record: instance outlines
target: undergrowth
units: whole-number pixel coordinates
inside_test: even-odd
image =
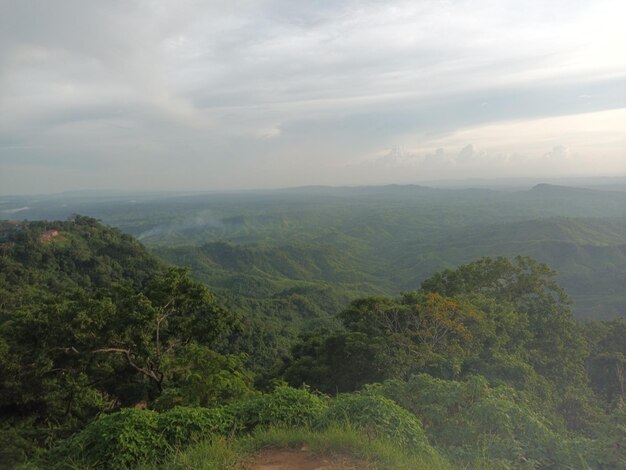
[[[290,449],[301,449],[304,445],[310,453],[327,456],[338,455],[354,458],[364,470],[386,470],[390,469],[405,470],[433,469],[433,470],[453,468],[445,459],[435,453],[428,452],[416,454],[403,451],[394,443],[388,440],[377,438],[371,438],[348,425],[341,426],[337,425],[321,430],[314,430],[307,428],[274,427],[258,429],[249,435],[231,439],[216,439],[195,444],[180,452],[176,452],[165,462],[157,466],[166,470],[214,470],[242,469],[258,451],[269,448]],[[140,470],[154,469],[158,467],[144,464]]]

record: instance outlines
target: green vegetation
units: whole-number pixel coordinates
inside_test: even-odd
[[[458,461],[479,459],[481,455],[489,461],[493,467],[568,468],[605,468],[610,463],[605,453],[610,447],[595,440],[580,436],[572,437],[556,424],[557,420],[549,419],[519,393],[507,386],[490,387],[484,377],[474,376],[466,381],[455,381],[438,379],[426,374],[412,376],[408,381],[393,380],[368,387],[369,393],[382,394],[391,398],[403,407],[422,418],[429,441],[452,459]]]
[[[298,243],[259,241],[249,244],[215,242],[196,247],[203,256],[186,258],[212,286],[224,282],[215,292],[191,277],[188,269],[164,264],[130,236],[87,217],[75,216],[64,222],[4,223],[0,245],[0,467],[13,467],[23,461],[30,468],[233,468],[266,446],[310,448],[312,452],[345,454],[376,468],[626,468],[624,382],[626,359],[626,322],[621,319],[578,322],[572,317],[570,300],[550,267],[526,256],[482,258],[425,276],[420,285],[394,296],[385,293],[395,277],[385,278],[385,257],[408,243],[409,237],[373,257],[363,276],[349,266],[366,266],[372,247],[398,236],[391,227],[361,226],[349,236],[330,227],[323,242],[318,231]],[[568,223],[549,233],[610,244],[621,237],[619,225]],[[167,246],[158,250],[180,258],[190,247]],[[411,263],[396,257],[399,277]],[[299,231],[305,225],[289,223],[287,230]],[[389,194],[379,194],[386,205]],[[415,231],[422,235],[433,226]]]
[[[426,453],[432,450],[428,443],[420,422],[417,417],[384,397],[369,395],[347,394],[336,398],[318,424],[322,427],[335,426],[339,424],[362,432],[371,437],[380,438],[393,442],[398,446],[417,453]]]
[[[1,246],[0,325],[0,408],[2,412],[1,436],[3,442],[11,442],[15,433],[23,439],[19,445],[3,448],[2,460],[32,452],[76,431],[99,413],[148,402],[155,408],[184,404],[211,406],[249,394],[252,378],[243,365],[243,358],[226,350],[227,342],[239,329],[237,318],[221,307],[205,287],[189,279],[184,268],[166,268],[129,236],[101,226],[93,219],[76,217],[67,222],[26,224]],[[41,237],[50,226],[60,231],[60,241],[48,242]]]
[[[254,399],[211,409],[195,408],[177,408],[161,413],[147,410],[129,409],[97,418],[82,430],[53,448],[46,457],[46,465],[52,468],[121,468],[143,464],[159,465],[171,458],[176,448],[180,451],[194,444],[201,444],[172,459],[177,462],[209,447],[229,445],[240,447],[239,458],[267,445],[291,447],[305,444],[320,452],[340,451],[370,459],[379,452],[384,459],[390,459],[389,442],[410,460],[411,456],[435,462],[444,460],[428,444],[417,417],[385,397],[372,395],[345,395],[336,400],[322,399],[306,391],[279,386],[273,393],[258,396]],[[378,451],[366,450],[365,440],[377,442]],[[223,451],[217,457],[232,459],[234,455]]]
[[[605,319],[625,317],[626,308],[626,192],[579,189],[541,184],[527,191],[457,190],[392,185],[388,186],[344,188],[314,187],[275,191],[184,195],[168,194],[54,195],[46,198],[0,197],[0,207],[29,207],[18,214],[29,219],[63,219],[74,213],[88,214],[135,236],[158,256],[174,264],[192,267],[192,276],[226,299],[236,310],[245,312],[246,320],[266,332],[262,345],[267,351],[259,361],[262,368],[271,366],[271,359],[286,353],[292,340],[301,329],[309,329],[327,316],[340,312],[354,298],[376,295],[395,295],[418,289],[421,283],[436,272],[484,257],[529,256],[556,269],[559,283],[574,301],[572,311],[576,318]],[[269,337],[280,337],[281,341],[271,342]]]
[[[440,456],[431,453],[417,454],[398,448],[397,444],[391,441],[369,437],[349,427],[333,427],[322,430],[313,430],[306,428],[279,428],[273,427],[268,429],[260,429],[249,435],[239,438],[210,440],[191,446],[184,451],[173,453],[169,459],[159,464],[159,468],[169,469],[220,470],[234,468],[246,462],[260,450],[271,448],[279,448],[299,450],[304,446],[312,453],[323,456],[338,455],[352,457],[362,464],[363,468],[374,470],[396,469],[401,470],[413,470],[420,469],[439,470],[452,469],[452,465]],[[154,468],[153,464],[145,464],[138,467],[143,470]]]

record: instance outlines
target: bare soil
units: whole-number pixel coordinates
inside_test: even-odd
[[[306,450],[280,449],[267,449],[257,454],[250,463],[244,466],[244,470],[364,470],[368,468],[367,464],[358,461],[350,457],[333,455],[320,455],[312,453]]]

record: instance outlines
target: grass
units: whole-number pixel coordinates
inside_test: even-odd
[[[352,457],[362,463],[366,470],[384,470],[388,469],[407,470],[429,469],[436,470],[454,468],[445,459],[435,453],[427,453],[413,454],[400,448],[392,442],[376,439],[372,439],[348,427],[333,427],[320,431],[303,428],[271,428],[259,430],[250,435],[232,439],[218,439],[202,442],[175,453],[167,462],[159,464],[158,468],[166,470],[216,470],[239,469],[258,452],[266,448],[300,449],[305,445],[313,454],[328,455],[339,455]],[[145,464],[141,469],[146,470],[157,467]]]
[[[140,470],[156,469],[171,470],[221,470],[234,469],[242,463],[244,457],[236,441],[231,440],[224,438],[211,439],[191,446],[182,451],[177,451],[165,462],[156,465],[147,463],[140,466]]]

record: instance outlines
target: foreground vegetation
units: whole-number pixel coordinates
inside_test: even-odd
[[[419,290],[392,297],[380,295],[355,299],[335,317],[321,315],[297,338],[289,331],[281,338],[279,329],[255,329],[263,318],[242,308],[249,300],[240,303],[238,313],[179,268],[170,267],[149,254],[135,239],[86,217],[76,216],[67,221],[9,224],[0,247],[0,465],[10,467],[26,461],[42,468],[121,468],[143,466],[182,468],[201,461],[206,469],[213,458],[234,465],[265,445],[297,446],[304,442],[325,452],[340,450],[380,468],[626,468],[625,443],[624,370],[626,363],[626,322],[619,320],[579,323],[573,320],[567,295],[555,282],[552,269],[529,258],[485,258],[435,274],[423,282]],[[296,328],[289,318],[283,319],[284,328]],[[403,449],[393,458],[392,447]]]
[[[350,457],[359,463],[360,468],[371,470],[384,469],[410,470],[423,469],[441,470],[453,468],[449,462],[435,454],[417,454],[401,449],[391,440],[379,438],[374,438],[349,427],[338,427],[321,430],[313,430],[309,428],[274,428],[262,429],[242,438],[209,440],[192,445],[183,451],[174,453],[170,458],[160,464],[159,468],[172,469],[222,470],[244,465],[251,460],[260,451],[271,448],[302,450],[303,445],[309,453],[324,456],[343,456]],[[139,466],[143,469],[154,468],[150,463]]]
[[[198,454],[218,453],[206,459],[225,459],[233,462],[244,459],[263,447],[271,446],[294,447],[304,443],[315,452],[342,452],[371,461],[394,458],[389,450],[392,445],[401,451],[396,461],[404,460],[440,463],[446,462],[428,445],[424,432],[418,419],[385,397],[348,397],[332,400],[314,395],[306,391],[279,386],[273,393],[256,396],[254,399],[208,410],[200,408],[177,408],[161,413],[144,410],[127,410],[95,420],[82,431],[51,450],[47,464],[54,468],[80,467],[119,468],[140,464],[152,466],[169,465],[181,465],[189,459],[198,459]],[[373,440],[377,443],[373,448],[365,443]]]
[[[615,445],[620,445],[617,422],[603,435],[593,439],[554,432],[547,421],[522,404],[516,403],[501,390],[490,390],[481,378],[459,383],[437,380],[424,374],[408,382],[391,382],[357,393],[342,395],[334,399],[283,386],[277,387],[272,393],[260,394],[251,399],[210,409],[179,407],[160,413],[146,410],[130,409],[99,417],[81,431],[52,448],[41,463],[46,468],[60,469],[73,468],[232,468],[266,447],[300,448],[304,445],[312,452],[349,455],[376,468],[503,468],[620,468],[619,455],[615,454]],[[399,396],[407,408],[403,408],[384,394]],[[419,393],[406,393],[410,389]]]

